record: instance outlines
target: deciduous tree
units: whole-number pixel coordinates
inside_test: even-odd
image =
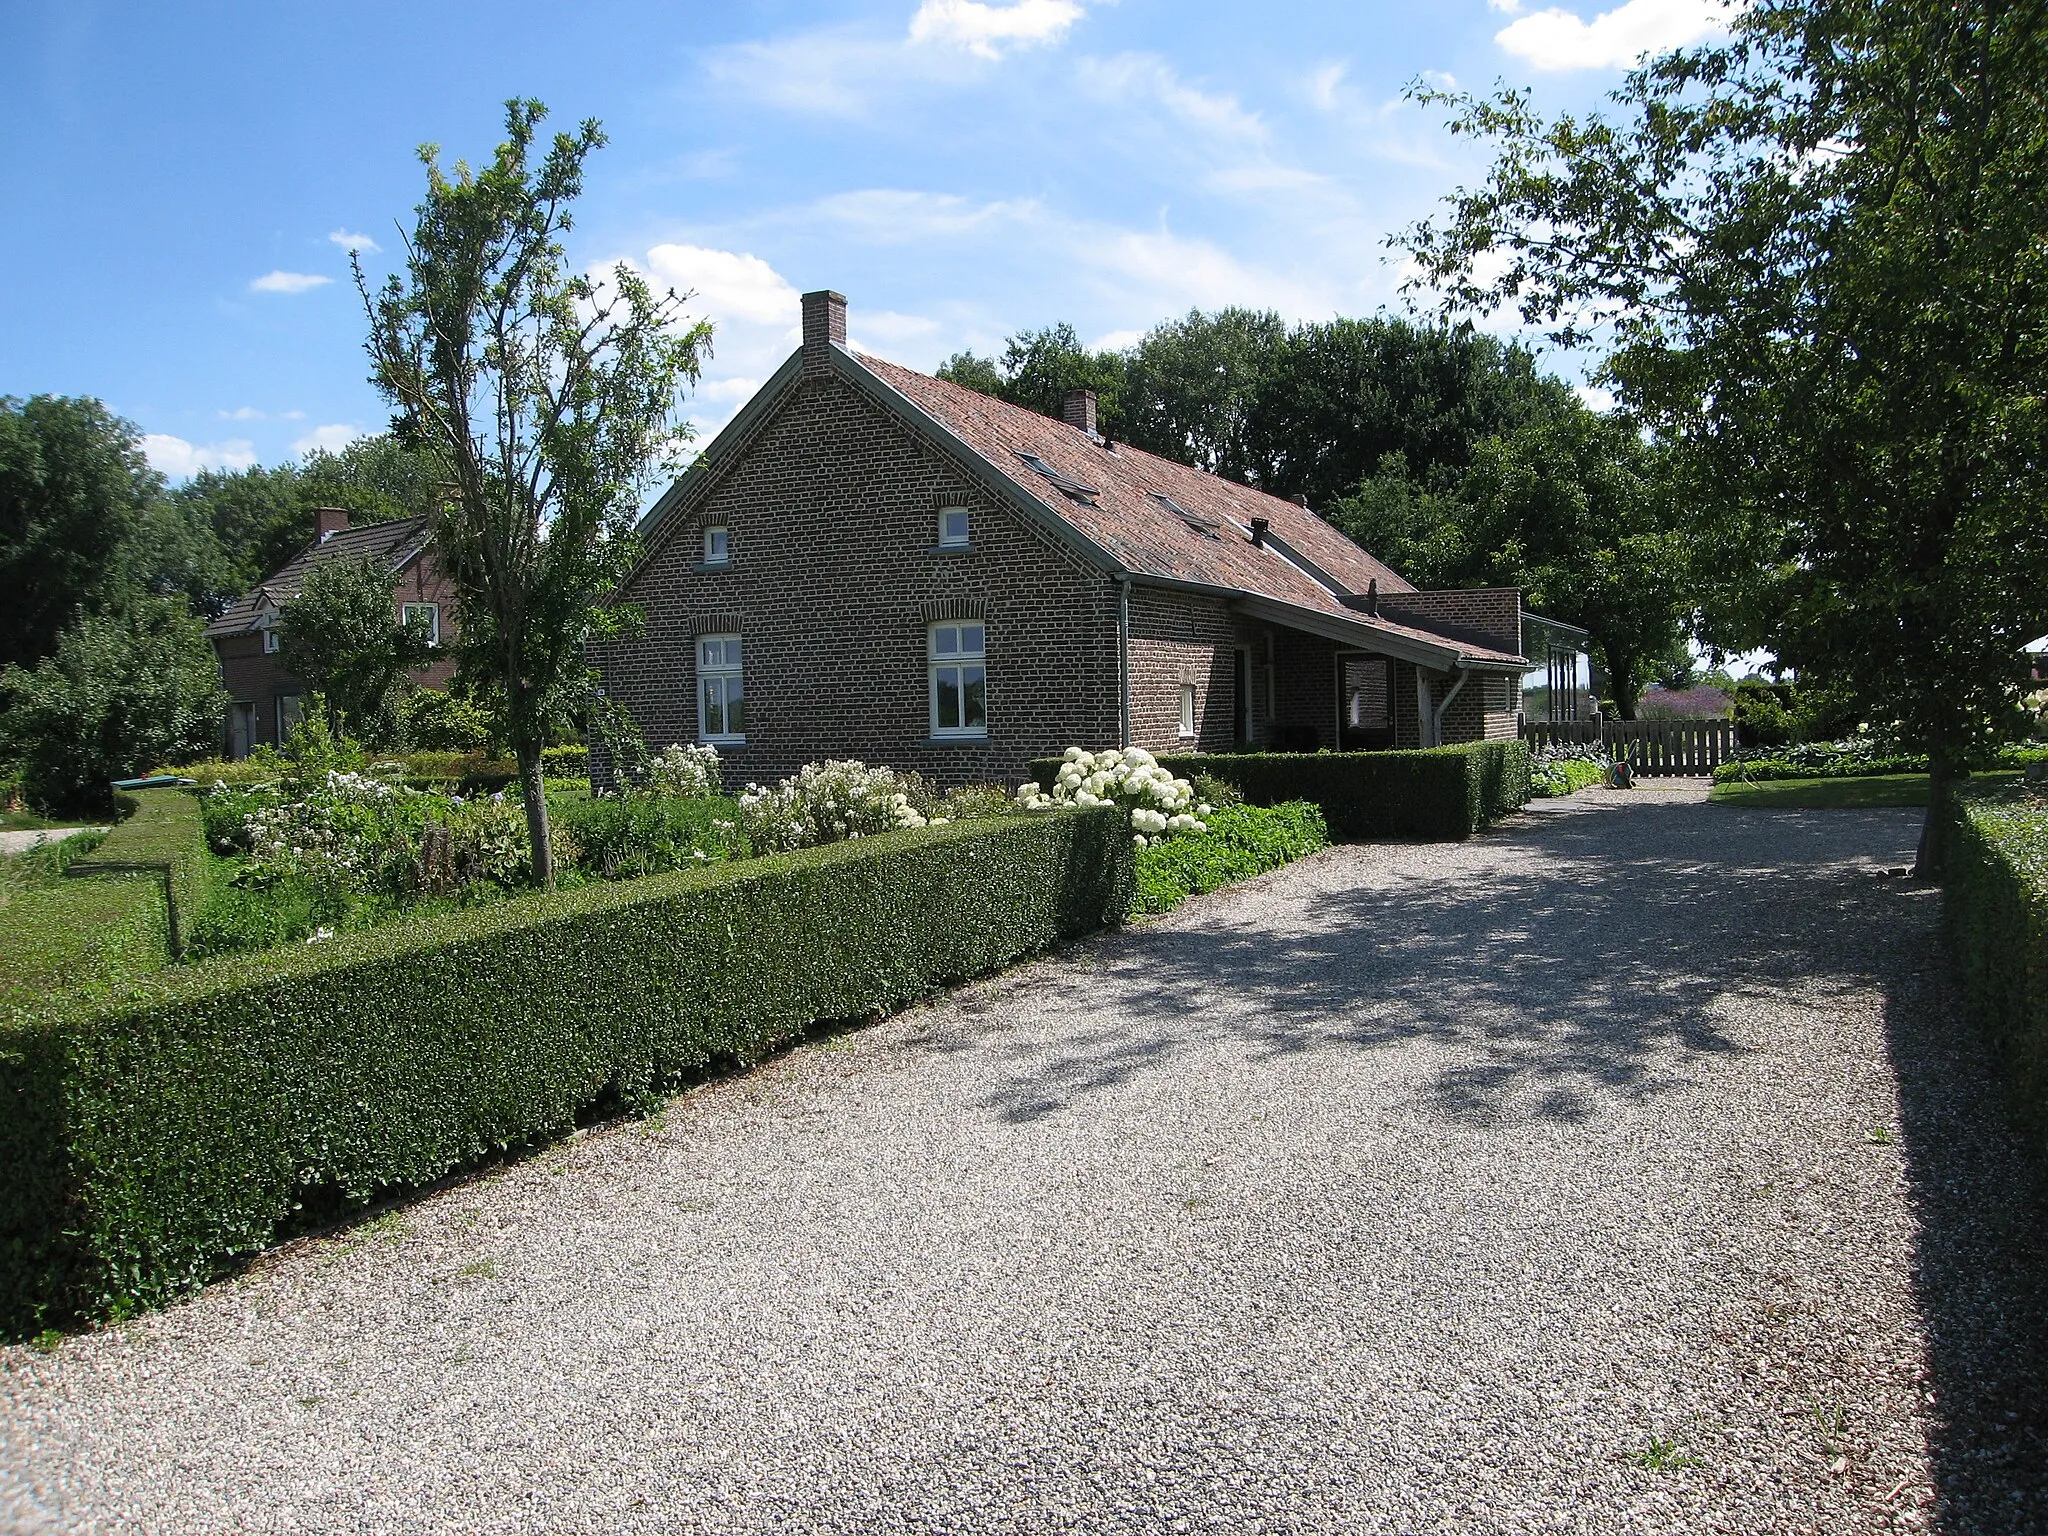
[[[401,625],[397,620],[396,573],[372,558],[327,559],[307,573],[297,593],[281,607],[280,662],[325,700],[336,733],[352,735],[378,748],[393,744],[397,735],[396,704],[407,673],[431,660],[431,635],[426,624]]]

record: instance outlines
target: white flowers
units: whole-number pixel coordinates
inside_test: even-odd
[[[722,792],[722,773],[720,759],[715,747],[697,744],[685,745],[672,743],[647,769],[646,787],[656,793],[682,798],[699,799],[712,797]]]
[[[1189,810],[1196,807],[1193,785],[1160,767],[1151,753],[1137,748],[1090,753],[1078,747],[1067,748],[1053,786],[1049,791],[1032,781],[1018,787],[1017,802],[1024,810],[1041,811],[1070,806],[1080,807],[1119,806],[1128,813],[1136,847],[1183,832],[1206,832],[1206,824]]]
[[[772,789],[750,783],[739,797],[740,816],[756,852],[778,851],[858,838],[891,830],[925,826],[928,820],[912,806],[894,770],[853,760],[830,760],[808,765]]]

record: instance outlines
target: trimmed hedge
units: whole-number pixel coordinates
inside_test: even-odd
[[[198,911],[208,893],[214,864],[206,842],[200,805],[195,794],[185,789],[166,788],[133,792],[138,808],[133,816],[117,825],[94,851],[71,862],[66,874],[76,878],[113,874],[154,873],[162,881],[168,908],[167,934],[172,955],[183,949],[183,928]]]
[[[1098,811],[932,827],[696,871],[542,894],[279,950],[166,971],[96,1004],[72,997],[15,1012],[0,1041],[0,1326],[19,1334],[68,1317],[112,1315],[193,1289],[230,1260],[267,1246],[307,1198],[350,1204],[432,1180],[490,1153],[562,1132],[596,1104],[647,1105],[685,1076],[719,1063],[750,1061],[819,1022],[863,1018],[1122,918],[1130,903],[1133,849],[1121,814]]]
[[[1151,844],[1136,853],[1133,911],[1154,913],[1169,910],[1191,895],[1212,891],[1228,883],[1270,871],[1326,846],[1329,838],[1322,813],[1311,803],[1299,801],[1268,808],[1241,805],[1219,807],[1206,816],[1207,833],[1181,835]]]
[[[1160,765],[1181,778],[1205,773],[1236,786],[1250,805],[1274,806],[1305,799],[1321,808],[1332,841],[1348,842],[1384,840],[1459,841],[1519,810],[1529,799],[1530,756],[1525,742],[1513,740],[1466,743],[1425,750],[1302,754],[1259,753],[1159,756]],[[1051,787],[1060,766],[1059,759],[1035,760],[1030,769],[1041,784]]]
[[[2000,791],[1964,788],[1949,801],[1950,835],[1944,891],[1944,918],[1959,965],[1966,1006],[1996,1044],[2014,1081],[2015,1097],[2043,1152],[2048,1154],[2048,801],[2017,788]]]

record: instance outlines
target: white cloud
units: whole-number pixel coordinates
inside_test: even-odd
[[[1574,392],[1583,404],[1595,412],[1604,413],[1613,410],[1617,402],[1614,394],[1610,391],[1596,386],[1586,385],[1574,386]]]
[[[867,189],[826,196],[811,207],[816,217],[832,222],[851,234],[872,244],[892,244],[955,237],[987,230],[998,224],[1034,222],[1043,212],[1035,202],[1000,200],[976,204],[956,195],[893,189]]]
[[[908,36],[912,44],[936,44],[961,48],[983,58],[995,59],[1005,46],[1028,47],[1057,42],[1085,13],[1073,0],[1015,0],[1009,4],[989,4],[974,0],[923,0],[911,21]]]
[[[1496,44],[1542,71],[1630,67],[1645,53],[1659,53],[1694,43],[1726,28],[1730,8],[1719,0],[1630,0],[1597,16],[1589,23],[1570,11],[1556,7],[1520,17],[1495,35]]]
[[[1331,110],[1339,106],[1339,89],[1349,71],[1348,61],[1335,61],[1319,67],[1310,74],[1307,83],[1311,101],[1322,110]]]
[[[275,270],[251,281],[249,287],[251,292],[294,294],[306,291],[332,282],[332,278],[324,275],[310,274]]]
[[[686,244],[667,243],[654,246],[648,253],[646,265],[651,276],[664,285],[696,295],[690,306],[720,326],[735,320],[785,326],[799,320],[800,304],[798,290],[759,256]]]
[[[244,405],[232,411],[223,410],[218,413],[221,419],[240,421],[261,420],[266,418],[266,413],[253,407]]]
[[[383,249],[378,242],[364,234],[350,232],[345,229],[336,229],[327,236],[329,241],[342,249],[375,254]]]
[[[302,456],[314,451],[338,452],[352,442],[368,435],[360,428],[346,424],[330,424],[318,426],[292,443],[292,452]]]
[[[1136,329],[1121,329],[1106,333],[1088,344],[1090,350],[1095,352],[1122,351],[1135,346],[1144,338],[1146,332]]]
[[[1522,8],[1522,0],[1487,0],[1492,9],[1511,15],[1518,14]]]
[[[1075,72],[1082,86],[1099,99],[1118,105],[1157,104],[1184,125],[1218,137],[1246,140],[1262,140],[1268,135],[1263,121],[1242,107],[1235,97],[1201,90],[1184,82],[1166,61],[1154,55],[1127,53],[1108,59],[1084,59]]]
[[[168,434],[145,434],[142,439],[143,452],[152,467],[173,479],[185,479],[205,469],[241,470],[254,465],[256,461],[253,443],[248,440],[236,439],[202,445]]]

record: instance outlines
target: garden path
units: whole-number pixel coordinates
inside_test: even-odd
[[[33,829],[0,830],[0,856],[10,856],[30,851],[41,844],[58,841],[83,832],[106,830],[102,827],[75,826]]]
[[[2048,1529],[2035,1369],[2048,1310],[2035,1208],[1982,1051],[1957,1017],[1936,934],[1937,895],[1878,873],[1910,858],[1914,812],[1754,812],[1707,805],[1697,784],[1551,802],[1468,844],[1340,849],[685,1095],[655,1119],[608,1127],[340,1234],[288,1248],[182,1307],[0,1365],[0,1529],[171,1532],[1701,1532]]]

